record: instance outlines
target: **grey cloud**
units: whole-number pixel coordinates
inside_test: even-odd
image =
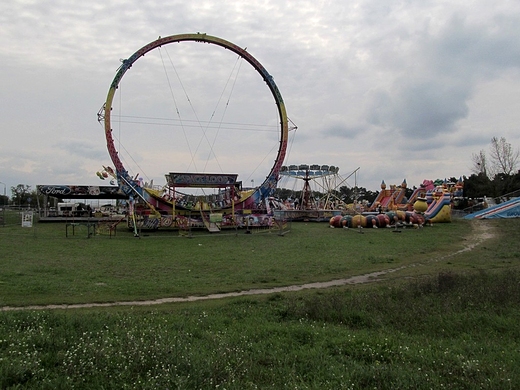
[[[87,140],[77,139],[79,140],[69,140],[60,142],[54,145],[56,148],[67,153],[71,155],[78,156],[89,159],[96,160],[103,162],[108,159],[108,154],[102,145],[94,144]]]
[[[468,112],[467,100],[469,96],[469,92],[465,86],[459,86],[455,84],[443,83],[433,80],[418,81],[414,80],[405,80],[401,83],[397,82],[391,93],[380,92],[371,104],[372,115],[372,123],[395,129],[405,137],[420,137],[431,138],[440,133],[450,132],[457,121],[467,116]]]
[[[452,17],[438,36],[429,37],[424,43],[424,55],[438,71],[456,73],[461,77],[481,76],[490,71],[495,74],[501,70],[512,66],[516,67],[520,61],[520,45],[517,40],[520,33],[520,26],[518,22],[518,15],[501,15],[492,16],[486,24],[471,23],[466,19],[458,15]]]
[[[512,17],[503,15],[496,16],[494,22],[501,20],[502,24],[476,24],[455,14],[438,32],[426,30],[410,51],[407,63],[388,88],[377,88],[370,96],[368,103],[369,110],[367,116],[369,123],[392,129],[405,137],[420,137],[431,138],[437,135],[453,131],[460,120],[467,118],[469,111],[468,102],[472,97],[478,82],[484,78],[497,77],[502,69],[518,64],[520,57],[520,47],[516,38],[520,32],[518,24],[511,23]]]
[[[324,128],[321,132],[323,134],[328,138],[331,137],[343,138],[348,139],[352,139],[356,138],[359,134],[363,133],[366,129],[360,126],[350,126],[343,124],[338,123],[336,124],[332,124]]]
[[[24,139],[25,152],[33,156],[34,164],[17,163],[28,172],[20,179],[45,181],[89,181],[97,164],[109,161],[101,126],[95,120],[121,59],[160,36],[201,32],[220,37],[248,49],[275,79],[285,101],[288,115],[298,126],[290,156],[314,156],[325,163],[337,151],[334,163],[346,171],[354,164],[360,164],[365,187],[375,189],[386,174],[409,178],[410,182],[437,175],[424,169],[444,169],[443,164],[420,164],[421,158],[453,165],[452,156],[457,155],[454,172],[471,159],[471,153],[486,147],[497,129],[512,129],[518,118],[499,106],[515,104],[512,98],[486,100],[482,93],[504,94],[504,84],[517,85],[520,54],[520,5],[514,2],[475,2],[471,4],[425,0],[386,2],[367,0],[356,2],[302,0],[297,2],[262,0],[220,2],[209,0],[193,2],[146,0],[131,5],[125,1],[75,3],[65,0],[30,3],[14,0],[0,4],[0,61],[3,65],[2,82],[5,86],[0,107],[3,157],[18,146],[11,132]],[[208,119],[203,110],[212,108],[223,88],[216,82],[231,72],[206,44],[202,57],[191,56],[184,45],[178,45],[170,51],[177,54],[176,66],[186,65],[184,80],[203,119]],[[139,68],[154,57],[148,56],[133,67],[117,96],[124,95],[123,112],[138,115],[160,117],[172,106],[167,93],[162,92],[164,72],[155,72],[132,91],[130,81],[140,77]],[[154,126],[134,135],[123,126],[123,143],[141,163],[152,161],[155,167],[163,157],[153,156],[153,152],[167,144],[164,129]],[[239,107],[245,119],[226,111],[235,122],[256,123],[260,103],[272,106],[272,98],[259,78],[258,96],[253,104]],[[257,153],[257,144],[272,145],[264,132],[253,142],[246,133],[244,139],[219,137],[232,147],[242,149],[245,142],[249,154]],[[253,100],[250,86],[239,78],[231,102]],[[73,169],[62,173],[63,159],[70,163]],[[214,71],[213,77],[204,79],[201,69]],[[184,159],[171,159],[170,166],[183,165]],[[242,159],[231,169],[239,169],[250,159]],[[408,177],[412,169],[420,174],[419,178]],[[474,113],[480,109],[487,117]],[[245,66],[239,75],[246,76]]]
[[[475,130],[471,131],[460,135],[456,137],[450,144],[456,147],[469,147],[467,146],[475,147],[475,153],[476,153],[483,148],[482,145],[490,144],[491,137],[486,133],[481,133]]]

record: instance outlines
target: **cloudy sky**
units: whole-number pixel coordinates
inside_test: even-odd
[[[405,178],[411,188],[424,180],[471,175],[472,154],[489,148],[491,137],[504,137],[516,148],[520,146],[519,118],[520,114],[520,3],[516,0],[487,1],[429,0],[386,1],[302,0],[287,2],[276,0],[221,1],[165,1],[151,0],[127,1],[13,0],[0,3],[0,181],[9,187],[24,184],[103,184],[96,175],[103,165],[111,165],[102,124],[96,118],[121,61],[160,36],[199,32],[222,38],[244,48],[260,62],[274,78],[283,97],[289,118],[298,128],[291,132],[286,164],[324,164],[338,166],[344,176],[359,167],[356,178],[347,182],[378,191],[382,179],[388,184],[400,184]],[[129,172],[162,185],[166,171],[219,171],[240,174],[241,180],[258,184],[267,176],[276,154],[279,135],[274,101],[266,85],[249,64],[222,48],[194,42],[183,42],[159,49],[139,60],[125,75],[114,100],[113,127],[117,147]]]

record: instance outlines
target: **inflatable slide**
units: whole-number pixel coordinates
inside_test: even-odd
[[[467,215],[463,219],[484,219],[507,218],[520,218],[520,197],[516,197],[507,201],[487,208]]]

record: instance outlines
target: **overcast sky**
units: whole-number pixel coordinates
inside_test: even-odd
[[[410,188],[424,181],[471,175],[472,154],[489,148],[491,137],[504,137],[517,149],[520,145],[519,119],[520,83],[520,2],[516,0],[437,1],[421,0],[395,1],[370,0],[296,1],[263,0],[233,1],[127,1],[13,0],[0,3],[0,181],[6,184],[8,196],[12,185],[23,184],[105,184],[95,174],[104,165],[112,165],[106,146],[104,130],[96,118],[121,61],[160,36],[199,32],[222,38],[244,48],[260,62],[274,78],[284,100],[289,118],[298,128],[291,132],[286,164],[325,164],[339,166],[343,176],[360,167],[355,179],[347,182],[378,191],[381,181],[399,185],[405,178]],[[272,96],[259,75],[245,61],[237,64],[236,57],[224,49],[194,42],[184,42],[159,49],[137,61],[124,77],[115,100],[114,114],[136,120],[122,120],[114,126],[118,150],[127,154],[125,165],[132,175],[140,174],[160,185],[168,171],[216,171],[202,162],[204,154],[226,173],[239,173],[242,180],[259,184],[268,174],[278,147],[277,116]],[[186,139],[186,133],[195,136],[195,130],[158,122],[158,118],[184,121],[199,129],[219,128],[200,141]],[[240,123],[241,131],[231,128],[230,123]]]

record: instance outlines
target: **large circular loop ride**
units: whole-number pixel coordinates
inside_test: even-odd
[[[139,185],[129,174],[122,162],[116,149],[112,135],[111,118],[111,113],[114,96],[121,80],[124,75],[140,57],[153,50],[167,44],[185,41],[189,41],[213,44],[230,50],[246,60],[260,74],[272,93],[278,110],[280,125],[280,142],[276,158],[270,172],[263,183],[249,196],[255,202],[270,195],[276,187],[280,174],[281,169],[286,153],[288,138],[288,120],[283,99],[272,77],[262,65],[250,54],[245,50],[226,40],[205,34],[196,33],[194,34],[181,34],[160,38],[142,47],[127,59],[122,61],[122,65],[118,70],[110,86],[105,104],[100,113],[103,120],[108,150],[116,171],[118,182],[123,191],[129,195],[135,192],[139,193]]]

